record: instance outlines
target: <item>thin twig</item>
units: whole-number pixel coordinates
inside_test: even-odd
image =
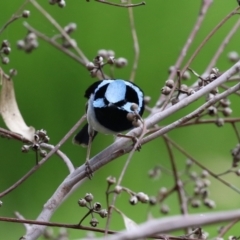
[[[19,219],[24,220],[26,219],[18,212],[14,212],[15,216]],[[24,226],[27,232],[28,231],[31,229],[31,225],[27,223],[23,223]]]
[[[105,231],[104,229],[89,227],[76,224],[71,224],[52,222],[46,221],[40,221],[25,219],[12,218],[4,217],[0,217],[0,221],[3,222],[7,222],[22,223],[20,224],[26,223],[24,224],[38,225],[54,227],[61,227],[75,229],[91,231],[103,233]],[[109,230],[108,234],[113,234],[117,232]]]
[[[204,124],[213,124],[213,123],[215,124],[216,123],[216,119],[203,119],[201,120],[193,121],[185,123],[179,126],[180,127],[184,127],[193,125]],[[240,118],[223,118],[225,124],[226,123],[233,123],[240,122]]]
[[[126,239],[130,240],[147,238],[148,236],[152,236],[154,235],[183,229],[188,227],[201,226],[222,222],[231,221],[235,219],[239,219],[240,215],[240,210],[236,209],[237,210],[219,212],[211,213],[193,214],[185,216],[179,216],[167,217],[156,219],[152,219],[139,225],[131,230],[125,230],[117,234],[112,235],[107,237],[98,238],[98,240],[126,240]],[[167,235],[165,239],[168,239]]]
[[[199,14],[192,30],[183,48],[182,49],[180,54],[175,64],[174,63],[174,68],[171,72],[168,79],[174,79],[176,75],[177,71],[180,67],[188,51],[188,50],[193,42],[194,39],[201,26],[203,21],[205,18],[207,12],[213,1],[211,0],[203,0],[202,3],[201,8],[199,12]],[[167,105],[177,86],[177,84],[176,82],[171,92],[167,98],[165,96],[161,95],[158,101],[161,106],[161,102],[165,101],[164,106],[163,104],[163,108],[164,110]]]
[[[30,141],[29,140],[25,138],[21,135],[17,133],[12,132],[8,130],[1,128],[0,129],[0,136],[5,137],[10,139],[14,139],[20,141],[24,143],[26,143],[30,144],[32,142]]]
[[[3,26],[0,30],[0,36],[2,32],[12,23],[16,20],[22,17],[23,16],[18,14],[20,14],[20,10],[21,12],[25,6],[30,0],[26,0],[20,7],[12,16]]]
[[[221,84],[220,87],[226,90],[229,89],[229,88],[230,87],[225,84]],[[238,91],[233,94],[235,94],[239,96],[240,96],[240,91]]]
[[[218,238],[223,238],[223,237],[234,225],[240,221],[240,219],[235,219],[222,229],[221,230],[218,236]]]
[[[30,0],[30,1],[35,8],[51,23],[62,35],[69,43],[75,50],[78,53],[82,60],[85,64],[89,62],[87,58],[79,47],[75,44],[73,44],[71,39],[67,33],[64,30],[52,16],[43,8],[39,5],[37,1],[33,0]]]
[[[139,146],[141,140],[146,133],[146,126],[144,120],[142,126],[142,131],[140,136],[137,140],[128,157],[122,170],[119,178],[118,179],[116,186],[120,186],[124,175],[126,172],[126,171],[131,159],[132,159],[133,155]],[[107,233],[110,225],[110,221],[112,216],[113,207],[115,204],[117,198],[117,194],[115,192],[113,196],[112,202],[108,209],[108,216],[107,218],[105,236]]]
[[[77,129],[83,122],[86,118],[85,114],[84,116],[80,118],[80,119],[70,130],[60,141],[47,155],[47,156],[42,159],[42,160],[38,162],[38,165],[36,165],[27,173],[20,179],[16,182],[10,187],[1,193],[0,194],[0,198],[12,191],[23,182],[37,170],[56,152],[68,139]]]
[[[189,67],[192,62],[198,54],[203,47],[216,32],[222,25],[234,15],[235,15],[240,8],[240,6],[238,7],[232,11],[218,24],[217,25],[205,38],[198,47],[195,51],[191,56],[187,63],[186,64],[181,71],[181,77],[184,73]],[[169,101],[171,98],[176,88],[177,84],[176,82],[174,86],[171,91],[171,92],[168,96],[162,108],[163,110],[168,105]]]
[[[218,177],[231,173],[236,172],[231,168],[221,173],[217,174]]]
[[[26,219],[22,217],[19,213],[15,212],[15,215],[19,218],[0,217],[0,222],[7,222],[18,223],[30,226],[35,225],[40,225],[52,227],[60,227],[69,229],[73,229],[89,231],[94,232],[104,233],[105,229],[98,228],[94,227],[89,227],[76,224],[72,224],[53,222],[48,222],[32,220]],[[152,236],[152,238],[157,239],[161,239],[166,240],[166,236],[168,240],[200,240],[186,237],[181,237],[166,235],[161,236],[157,235],[156,236]],[[116,234],[119,232],[110,230],[109,229],[108,234]]]
[[[187,123],[189,121],[197,117],[206,109],[210,106],[219,101],[220,99],[225,98],[229,95],[236,91],[238,91],[240,88],[240,83],[230,88],[224,92],[215,96],[215,97],[204,104],[189,114],[167,126],[162,128],[159,130],[149,135],[142,140],[142,142],[143,144],[152,140],[166,133],[175,128]],[[178,104],[181,103],[180,101]],[[173,107],[175,106],[174,104]],[[163,111],[162,114],[163,116]]]
[[[105,0],[94,0],[97,2],[113,6],[120,7],[124,7],[129,8],[136,7],[144,5],[146,5],[146,3],[144,2],[142,2],[134,4],[122,4],[112,3]]]
[[[212,59],[209,64],[206,70],[205,69],[205,74],[209,74],[212,68],[215,67],[217,61],[223,51],[229,42],[230,40],[237,31],[239,29],[240,25],[240,19],[238,19],[234,26],[232,28],[226,36],[220,45]]]
[[[93,210],[92,209],[88,209],[90,210],[83,216],[78,224],[80,227],[81,225],[81,224],[86,218],[88,216],[93,213]]]
[[[233,81],[240,81],[240,77],[237,75],[233,76],[228,80],[228,82]]]
[[[237,139],[238,139],[238,143],[240,143],[240,135],[235,123],[233,122],[231,123],[236,135]]]
[[[56,153],[63,161],[66,165],[67,166],[70,173],[72,173],[75,169],[71,161],[62,151],[58,150],[57,149]],[[55,148],[55,146],[53,145],[48,144],[44,143],[41,143],[40,145],[42,148],[49,149],[51,150]]]
[[[14,184],[4,191],[0,193],[0,198],[1,198],[9,193],[19,186],[21,184],[36,171],[45,163],[48,158],[46,160],[46,157],[44,158],[40,161],[39,161],[37,165],[36,165],[28,172],[21,178],[17,181]]]
[[[220,87],[226,90],[229,89],[229,86],[225,85],[226,84],[221,84]],[[240,96],[240,92],[238,91],[233,94],[235,94],[239,96]]]
[[[159,196],[160,195],[157,199],[158,202],[161,203],[169,196],[174,192],[176,191],[176,186],[173,187],[166,192],[167,193],[161,194],[160,192]]]
[[[171,72],[168,79],[174,79],[176,75],[177,71],[180,67],[188,51],[188,50],[193,42],[194,38],[195,38],[197,33],[201,27],[202,23],[205,18],[207,12],[213,1],[214,0],[202,0],[202,4],[199,14],[192,30],[189,36],[188,37],[186,42],[183,48],[182,49],[180,54],[175,64],[174,63],[174,68]]]
[[[184,73],[189,67],[192,62],[203,47],[207,42],[216,32],[223,24],[235,14],[237,13],[237,12],[240,8],[240,6],[239,6],[228,14],[212,31],[208,34],[195,51],[190,58],[186,64],[183,68],[181,72],[181,77]],[[167,106],[168,105],[171,98],[177,86],[177,82],[176,82],[170,93],[166,99],[163,105],[161,110],[164,110]],[[161,105],[162,100],[160,99],[157,103]]]
[[[168,140],[169,138],[165,135],[163,135],[164,140],[166,145],[170,160],[173,173],[175,183],[177,192],[178,194],[178,198],[179,202],[180,210],[183,215],[187,215],[188,214],[187,203],[186,197],[183,188],[183,184],[179,176],[176,165],[174,157],[170,143]]]
[[[189,154],[179,145],[175,142],[169,138],[167,136],[168,141],[172,143],[171,144],[183,154],[189,159],[195,163],[196,165],[205,170],[208,171],[209,174],[213,177],[218,180],[222,183],[238,193],[240,193],[240,189],[231,184],[218,176],[217,174],[213,173],[213,172],[203,165]]]
[[[131,31],[133,40],[134,54],[134,61],[131,72],[129,81],[134,82],[135,77],[137,68],[138,67],[139,55],[139,44],[136,30],[134,20],[133,10],[132,8],[128,8],[128,12],[130,21]]]
[[[48,37],[44,34],[38,31],[31,26],[26,22],[24,22],[23,25],[31,32],[35,33],[38,37],[42,39],[53,46],[59,50],[63,52],[72,58],[79,63],[80,63],[85,66],[85,64],[84,60],[80,57],[79,57],[74,53],[68,49],[63,47],[63,46],[58,43],[53,39]]]
[[[8,21],[0,30],[0,35],[8,26],[9,25],[15,21],[20,18],[22,18],[22,16],[20,15],[13,15]]]
[[[186,71],[192,62],[198,54],[200,51],[209,40],[224,24],[225,23],[234,15],[235,15],[240,8],[240,6],[239,6],[232,11],[222,20],[218,23],[216,27],[208,34],[195,51],[190,58],[186,64],[183,68],[181,72],[181,76]]]
[[[53,46],[67,55],[76,61],[81,64],[85,67],[86,65],[85,61],[80,57],[76,55],[76,54],[69,50],[70,49],[65,48],[57,42],[56,42],[54,38],[50,38],[48,37],[44,34],[40,32],[31,26],[26,22],[24,22],[24,27],[25,27],[30,31],[36,34],[37,36]],[[102,75],[100,71],[97,71],[97,78],[100,79],[102,78]],[[107,79],[109,78],[106,74],[105,77],[105,79]]]
[[[139,146],[140,143],[143,137],[146,133],[146,127],[145,122],[143,122],[142,127],[142,132],[140,136],[137,140],[130,154],[129,155],[127,160],[122,170],[119,179],[118,177],[117,185],[121,185],[122,180],[124,175],[126,172],[128,166],[133,155]]]

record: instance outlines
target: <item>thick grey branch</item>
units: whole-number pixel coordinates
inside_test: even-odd
[[[124,231],[118,234],[103,238],[99,238],[97,239],[112,240],[130,240],[143,238],[154,235],[159,234],[190,227],[199,226],[227,221],[238,219],[240,218],[240,210],[235,210],[233,211],[228,211],[213,213],[200,214],[196,214],[184,216],[176,216],[158,219],[151,220],[138,226],[130,231]]]

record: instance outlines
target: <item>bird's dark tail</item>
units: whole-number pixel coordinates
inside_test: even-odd
[[[83,147],[87,147],[89,143],[89,137],[88,128],[88,124],[87,124],[85,125],[84,125],[82,129],[75,135],[73,139],[73,143],[80,145]],[[94,131],[94,134],[92,140],[93,141],[98,132],[96,131]]]

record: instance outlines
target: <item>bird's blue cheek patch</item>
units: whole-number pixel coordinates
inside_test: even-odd
[[[104,102],[104,99],[103,98],[99,98],[95,100],[94,99],[93,106],[96,108],[101,108],[106,106]]]

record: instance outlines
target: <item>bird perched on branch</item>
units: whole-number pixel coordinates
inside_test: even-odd
[[[83,146],[88,147],[88,151],[86,164],[88,164],[91,143],[99,131],[100,132],[106,134],[111,134],[115,135],[124,131],[129,130],[135,126],[139,126],[139,121],[144,111],[144,94],[142,90],[135,84],[129,81],[118,79],[114,80],[102,80],[94,83],[87,89],[85,93],[85,97],[89,99],[86,107],[87,123],[74,138],[74,143],[79,144]]]

